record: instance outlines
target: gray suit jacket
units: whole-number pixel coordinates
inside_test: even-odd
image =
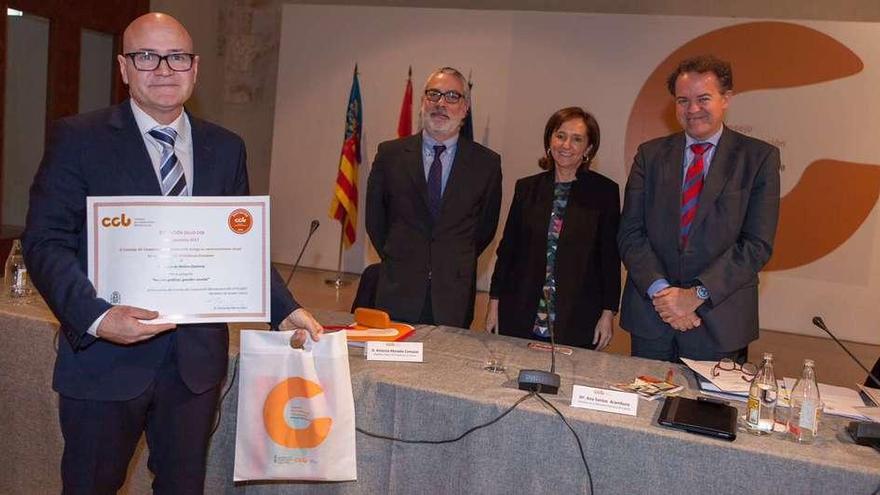
[[[433,314],[436,324],[468,328],[473,317],[477,259],[494,237],[499,216],[502,177],[499,154],[460,136],[451,172],[444,193],[439,217],[434,222],[428,208],[428,195],[421,149],[422,141],[421,133],[412,136],[380,144],[368,180],[366,202],[366,229],[382,260],[376,296],[376,306],[389,312],[392,318],[410,322],[418,320],[425,300],[428,282],[430,276]]]
[[[622,302],[621,327],[634,334],[646,338],[656,338],[673,329],[659,318],[645,292],[656,279],[665,278],[674,286],[689,287],[702,284],[709,289],[711,298],[697,310],[703,324],[692,331],[717,351],[731,351],[743,348],[758,337],[758,273],[770,258],[778,219],[780,181],[779,177],[780,157],[776,147],[725,127],[712,160],[685,249],[679,244],[680,203],[685,141],[683,132],[646,142],[639,147],[627,183],[618,242],[620,253],[628,274]]]

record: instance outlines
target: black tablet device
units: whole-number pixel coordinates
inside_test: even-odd
[[[705,400],[697,400],[681,397],[667,397],[661,411],[658,421],[660,425],[678,429],[693,433],[710,436],[730,441],[736,440],[737,413],[737,409],[724,403]]]

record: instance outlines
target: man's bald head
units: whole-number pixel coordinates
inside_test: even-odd
[[[178,38],[185,44],[184,51],[191,52],[193,47],[192,39],[186,29],[181,23],[171,16],[163,13],[156,12],[152,12],[138,17],[127,26],[123,34],[123,51],[126,53],[143,50],[148,47],[141,46],[144,42],[144,38],[150,36],[161,35]]]
[[[183,110],[183,105],[191,95],[195,84],[198,68],[198,56],[193,55],[193,40],[180,22],[167,14],[157,13],[150,13],[139,17],[130,23],[123,35],[123,53],[117,56],[123,81],[129,88],[130,96],[138,106],[160,124],[169,124],[177,118]]]

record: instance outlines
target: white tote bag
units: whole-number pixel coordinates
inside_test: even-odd
[[[325,333],[317,343],[308,342],[305,350],[291,348],[289,344],[293,331],[280,332],[243,330],[241,334],[241,346],[234,474],[234,481],[280,479],[337,481],[356,480],[355,419],[345,332]]]

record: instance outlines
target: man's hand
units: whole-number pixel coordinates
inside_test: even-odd
[[[279,330],[297,330],[291,340],[291,345],[296,348],[302,348],[306,340],[306,331],[313,341],[318,341],[324,330],[322,325],[307,311],[303,308],[298,308],[285,318],[279,325]]]
[[[485,331],[490,332],[497,334],[498,332],[498,307],[499,303],[498,299],[489,299],[485,323]]]
[[[158,334],[176,328],[176,323],[153,324],[142,323],[138,320],[152,320],[158,317],[158,312],[130,306],[117,305],[110,308],[96,330],[97,336],[102,339],[118,344],[128,345],[143,341],[153,337]]]
[[[594,330],[594,338],[592,343],[596,346],[594,350],[600,351],[606,347],[610,342],[613,335],[613,313],[609,310],[603,310]]]
[[[666,322],[676,330],[683,332],[690,330],[697,327],[701,325],[701,320],[696,313],[691,313],[680,318],[669,321]]]
[[[687,331],[700,325],[701,321],[694,311],[703,303],[703,300],[697,297],[695,289],[685,289],[677,287],[667,287],[656,294],[652,301],[655,309],[663,321],[669,324],[678,331]]]
[[[684,289],[676,287],[668,287],[657,292],[652,301],[655,309],[664,321],[668,323],[683,317],[694,312],[704,301],[698,298],[694,289]]]

